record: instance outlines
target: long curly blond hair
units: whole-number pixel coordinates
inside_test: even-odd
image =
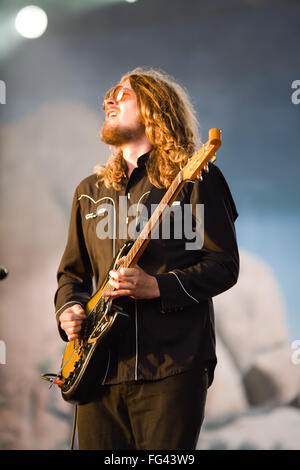
[[[152,147],[146,166],[147,171],[150,182],[158,188],[168,188],[178,173],[186,164],[188,159],[200,144],[196,114],[187,92],[172,78],[163,72],[158,70],[141,68],[139,67],[124,75],[121,80],[129,79],[137,98],[137,105],[140,118],[145,128],[145,133]],[[118,190],[127,182],[126,169],[126,164],[121,151],[118,147],[105,165],[98,165],[95,169],[99,181],[103,181],[106,187]]]

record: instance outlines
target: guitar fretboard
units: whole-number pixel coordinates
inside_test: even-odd
[[[134,267],[140,257],[148,244],[151,238],[151,234],[155,231],[157,227],[160,223],[164,214],[172,203],[176,197],[183,185],[182,176],[181,170],[175,178],[168,189],[157,207],[145,225],[139,236],[131,248],[126,257],[126,259],[122,266],[127,267]]]

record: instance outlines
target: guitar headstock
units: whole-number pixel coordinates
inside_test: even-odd
[[[215,161],[216,157],[215,155],[217,151],[221,145],[221,132],[218,128],[213,128],[209,130],[209,138],[207,142],[190,158],[186,166],[182,170],[182,180],[192,180],[197,178],[201,178],[201,174],[202,170],[208,171],[208,165],[209,161]]]

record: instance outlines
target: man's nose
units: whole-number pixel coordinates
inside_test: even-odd
[[[114,97],[113,96],[112,94],[111,96],[110,96],[106,99],[104,103],[105,107],[107,107],[109,105],[115,105],[116,103],[116,101]]]

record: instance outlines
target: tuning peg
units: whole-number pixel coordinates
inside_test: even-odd
[[[209,171],[209,167],[207,163],[204,167],[204,170],[207,174]]]
[[[203,179],[201,172],[197,175],[197,179],[200,181],[204,180]]]
[[[210,160],[212,163],[216,161],[216,155],[212,156],[212,158]]]

